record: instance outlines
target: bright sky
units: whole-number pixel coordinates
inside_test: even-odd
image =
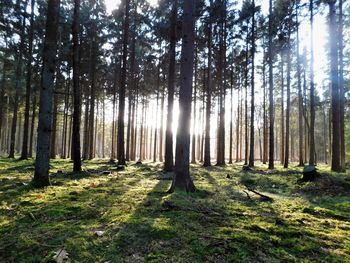
[[[121,0],[105,0],[106,8],[108,13],[109,13],[117,8],[120,4]],[[150,4],[154,6],[158,4],[158,0],[147,0]]]

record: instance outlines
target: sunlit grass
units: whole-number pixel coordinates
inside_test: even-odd
[[[71,260],[81,262],[233,262],[350,262],[350,214],[349,175],[329,173],[329,167],[319,167],[319,171],[328,173],[315,183],[298,183],[301,168],[282,169],[279,165],[274,172],[267,172],[265,166],[257,166],[258,173],[246,173],[241,171],[242,165],[238,164],[206,169],[194,164],[190,170],[198,191],[193,194],[178,192],[170,195],[165,193],[170,185],[171,174],[162,174],[161,163],[129,164],[124,171],[119,171],[106,160],[95,160],[84,164],[84,174],[70,174],[72,164],[65,160],[56,160],[52,162],[51,186],[44,189],[33,189],[30,185],[33,168],[33,160],[19,161],[0,159],[0,255],[5,261],[26,262],[47,262],[53,259],[54,253],[61,248],[68,252]],[[273,202],[264,202],[255,194],[246,190],[246,186],[273,198]],[[103,171],[112,171],[104,175]]]

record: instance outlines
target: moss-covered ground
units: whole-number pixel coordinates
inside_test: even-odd
[[[191,173],[197,189],[197,193],[189,194],[180,191],[173,194],[166,194],[172,174],[162,174],[161,163],[130,164],[122,172],[105,160],[97,160],[84,163],[84,174],[70,174],[72,163],[66,160],[52,160],[51,186],[44,189],[33,189],[30,183],[34,168],[33,160],[21,161],[0,158],[0,262],[51,262],[64,260],[74,262],[350,262],[350,174],[329,174],[326,166],[319,167],[322,176],[314,182],[306,183],[299,182],[301,168],[282,169],[268,172],[264,166],[257,167],[255,172],[241,172],[241,164],[206,169],[196,165],[191,166]],[[247,187],[273,199],[269,201],[250,191]]]

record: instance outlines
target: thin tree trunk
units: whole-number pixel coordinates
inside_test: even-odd
[[[196,48],[195,55],[194,75],[194,91],[193,98],[194,102],[193,111],[193,126],[192,130],[191,149],[191,163],[196,163],[196,131],[197,125],[196,127],[197,122],[196,117],[197,119],[197,77],[198,59],[198,55],[197,50]]]
[[[28,149],[29,129],[30,105],[31,93],[31,89],[32,61],[33,40],[34,30],[34,16],[35,0],[31,0],[31,7],[30,24],[28,42],[28,55],[27,66],[26,87],[26,98],[24,119],[23,136],[21,159],[28,159]]]
[[[297,67],[297,77],[298,97],[298,122],[299,142],[299,165],[297,166],[304,166],[303,150],[302,143],[304,135],[303,134],[303,101],[301,83],[300,54],[299,55],[300,50],[299,45],[300,45],[299,36],[299,23],[298,19],[299,5],[297,1],[295,1],[296,9],[296,22],[297,26],[296,31],[297,35],[296,44]]]
[[[16,135],[18,111],[19,106],[20,88],[21,81],[22,75],[22,69],[23,55],[25,48],[25,42],[24,38],[25,30],[25,22],[26,18],[24,14],[21,20],[20,36],[20,41],[18,53],[17,58],[17,65],[15,74],[16,78],[15,83],[15,94],[13,106],[13,110],[12,125],[11,130],[10,143],[9,158],[14,158],[15,152],[15,145]],[[21,18],[21,13],[20,2],[18,2],[17,10],[19,18]],[[26,12],[28,0],[25,0],[24,12]]]
[[[165,150],[165,156],[164,171],[169,172],[174,170],[173,149],[173,130],[172,132],[173,114],[174,95],[175,87],[175,73],[176,51],[176,35],[177,13],[177,0],[173,0],[172,14],[171,16],[170,23],[171,23],[169,32],[170,36],[169,59],[169,64],[168,87],[168,103],[167,120],[166,127]]]
[[[329,11],[329,34],[330,48],[331,76],[330,76],[332,92],[332,141],[332,162],[331,167],[332,171],[341,172],[341,156],[340,149],[341,145],[340,130],[340,96],[339,92],[338,61],[337,35],[336,20],[335,1],[328,1]]]
[[[288,27],[288,33],[287,54],[287,98],[286,119],[286,128],[285,141],[284,168],[288,168],[289,162],[289,158],[290,130],[290,107],[291,101],[290,103],[291,76],[291,47],[290,43],[291,25],[289,20]]]
[[[343,51],[344,47],[343,40],[343,0],[339,0],[339,10],[338,33],[338,40],[339,68],[339,85],[340,107],[340,156],[340,160],[341,170],[345,172],[346,166],[345,143],[345,130],[344,117],[345,110],[344,106],[345,102],[344,77],[344,65],[343,58],[344,56]]]
[[[284,53],[285,52],[281,51],[281,95],[281,131],[280,138],[281,143],[280,156],[280,162],[283,166],[284,163],[285,145],[285,116],[284,99],[285,101],[284,94],[285,93],[284,86]]]
[[[33,155],[33,151],[34,133],[35,119],[36,117],[37,97],[34,90],[32,106],[32,114],[31,121],[30,134],[29,149],[29,153],[28,155],[31,159]]]
[[[79,25],[80,17],[80,0],[74,0],[74,10],[72,28],[72,34],[73,50],[72,54],[73,68],[73,121],[72,144],[73,172],[81,172],[81,149],[80,134],[81,112],[81,91],[79,78],[80,74],[79,67],[79,54],[80,50],[79,45],[79,33],[80,29]]]
[[[315,0],[310,0],[310,33],[311,31],[310,38],[311,43],[310,52],[310,57],[311,55],[310,62],[310,126],[309,135],[310,139],[309,160],[309,165],[315,165],[315,146],[314,137],[315,115],[315,98],[314,77],[314,55],[313,34],[313,1]]]
[[[254,62],[255,58],[255,11],[253,12],[252,21],[252,63],[251,84],[251,114],[250,119],[251,117],[250,124],[250,149],[249,162],[249,166],[252,167],[254,166],[254,142],[255,138],[254,131],[254,121],[255,103],[254,99],[255,95],[255,81],[254,77],[255,73],[255,66]],[[253,0],[253,6],[255,10],[255,1]]]
[[[270,123],[269,132],[270,130],[269,139],[269,161],[268,168],[270,169],[274,169],[274,114],[273,109],[274,111],[273,89],[273,44],[272,40],[273,28],[272,5],[272,0],[269,0],[269,30],[268,46],[269,68],[269,115]]]
[[[117,138],[118,142],[117,144],[118,149],[117,153],[118,165],[126,165],[125,154],[125,145],[124,130],[125,100],[126,85],[127,63],[128,49],[129,27],[129,20],[130,0],[125,0],[125,16],[123,32],[123,47],[122,68],[120,81],[119,94],[119,101],[118,124],[118,134]]]

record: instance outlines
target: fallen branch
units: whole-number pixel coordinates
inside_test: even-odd
[[[246,186],[247,190],[252,192],[255,193],[255,194],[260,196],[262,201],[268,201],[270,202],[274,200],[270,197],[265,195],[258,192],[253,189]]]

